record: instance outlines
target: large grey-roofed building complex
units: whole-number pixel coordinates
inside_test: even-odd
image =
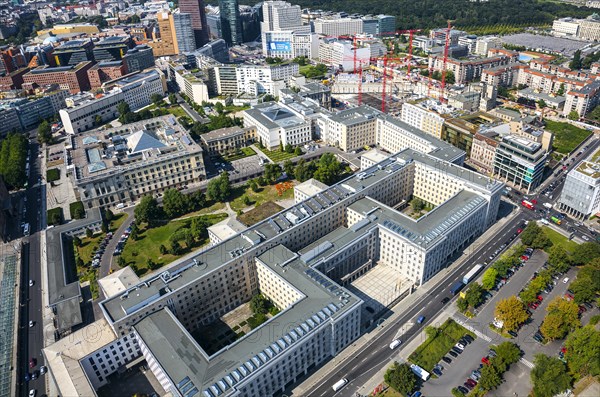
[[[561,195],[558,201],[561,210],[565,211],[573,216],[580,218],[586,218],[600,212],[600,150],[597,150],[584,160],[568,173],[565,182]]]
[[[127,335],[133,330],[149,366],[166,391],[178,396],[266,396],[275,394],[312,369],[338,353],[361,334],[361,300],[344,287],[368,270],[380,263],[390,266],[416,286],[421,285],[450,263],[452,258],[495,222],[500,201],[501,183],[438,158],[409,149],[405,150],[205,250],[174,263],[168,269],[101,303],[105,317],[117,335]],[[227,346],[208,353],[192,335],[249,300],[257,291],[267,296],[281,312],[261,326]],[[434,209],[415,220],[401,212],[413,196],[431,203]]]

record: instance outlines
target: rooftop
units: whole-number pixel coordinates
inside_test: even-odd
[[[370,120],[375,121],[378,115],[382,114],[381,112],[367,105],[360,105],[362,106],[341,111],[334,114],[329,118],[333,121],[340,123],[344,125],[349,126],[366,122]]]
[[[75,168],[76,178],[79,182],[84,178],[100,177],[108,173],[122,172],[130,168],[161,161],[167,157],[179,156],[190,153],[200,153],[202,149],[176,120],[174,116],[168,115],[107,130],[98,129],[71,137],[73,143],[71,153],[72,164]]]
[[[216,141],[227,138],[236,136],[244,133],[248,130],[253,128],[250,127],[246,128],[235,126],[231,127],[223,128],[211,131],[207,133],[201,135],[201,139],[206,142]]]
[[[270,129],[281,128],[292,128],[306,123],[306,121],[302,119],[281,105],[275,102],[266,102],[244,111],[248,115],[256,120],[261,124]]]
[[[310,197],[314,196],[322,191],[327,189],[328,187],[327,185],[313,178],[306,181],[295,186],[294,189],[299,191]]]
[[[593,152],[589,157],[584,160],[576,167],[576,171],[577,171],[589,177],[596,179],[600,178],[600,148]]]

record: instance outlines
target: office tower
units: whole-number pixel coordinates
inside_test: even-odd
[[[160,37],[160,40],[157,40],[147,43],[152,47],[154,55],[157,57],[175,55],[179,53],[178,43],[177,43],[174,19],[172,14],[166,11],[156,13]]]
[[[219,0],[220,17],[221,21],[222,37],[227,43],[229,45],[241,44],[242,40],[242,31],[241,24],[238,1],[236,0]]]
[[[188,52],[192,52],[196,50],[196,44],[194,34],[192,27],[192,21],[191,14],[185,13],[177,12],[173,14],[173,19],[175,30],[176,39],[178,47],[179,53]]]
[[[194,32],[194,36],[196,48],[199,48],[208,42],[208,28],[204,4],[204,0],[180,0],[179,7],[181,13],[187,13],[191,15],[191,25]]]

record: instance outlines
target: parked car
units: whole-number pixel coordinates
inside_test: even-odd
[[[474,339],[471,335],[467,334],[466,334],[462,337],[470,343],[474,341]]]
[[[453,357],[455,358],[458,357],[458,354],[452,350],[451,350],[447,353],[449,354]]]
[[[30,358],[29,362],[29,366],[30,368],[34,368],[36,366],[37,362],[37,361],[34,357]]]
[[[489,361],[488,357],[482,357],[481,362],[486,365],[490,365],[490,361]]]
[[[472,390],[473,388],[473,386],[467,382],[464,382],[463,386],[469,390]]]
[[[458,386],[457,388],[461,393],[465,394],[465,395],[469,393],[469,389],[468,389],[463,386]]]
[[[447,356],[443,356],[442,359],[445,362],[449,364],[453,361],[448,357]]]
[[[433,368],[432,371],[436,376],[441,377],[443,375],[441,371],[439,369],[435,368]]]

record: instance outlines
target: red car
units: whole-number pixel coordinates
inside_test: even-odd
[[[486,357],[482,357],[481,362],[486,365],[490,365],[490,362],[488,358]]]
[[[537,204],[537,200],[536,199],[532,199],[531,202],[532,204],[536,205]]]
[[[563,353],[566,353],[567,350],[566,347],[563,346],[560,351]]]
[[[538,295],[537,298],[538,301],[541,302],[543,301],[543,297],[540,295]]]
[[[529,258],[529,256],[525,255],[523,255],[519,258],[523,261],[527,261]]]
[[[38,361],[34,358],[31,358],[29,362],[29,366],[30,368],[34,368],[36,366],[37,362]]]
[[[565,296],[564,294],[565,299],[566,299],[570,301],[574,299],[573,295],[569,294],[570,293],[565,293]]]
[[[523,229],[519,228],[518,230],[517,228],[517,234],[518,234],[522,233]]]

